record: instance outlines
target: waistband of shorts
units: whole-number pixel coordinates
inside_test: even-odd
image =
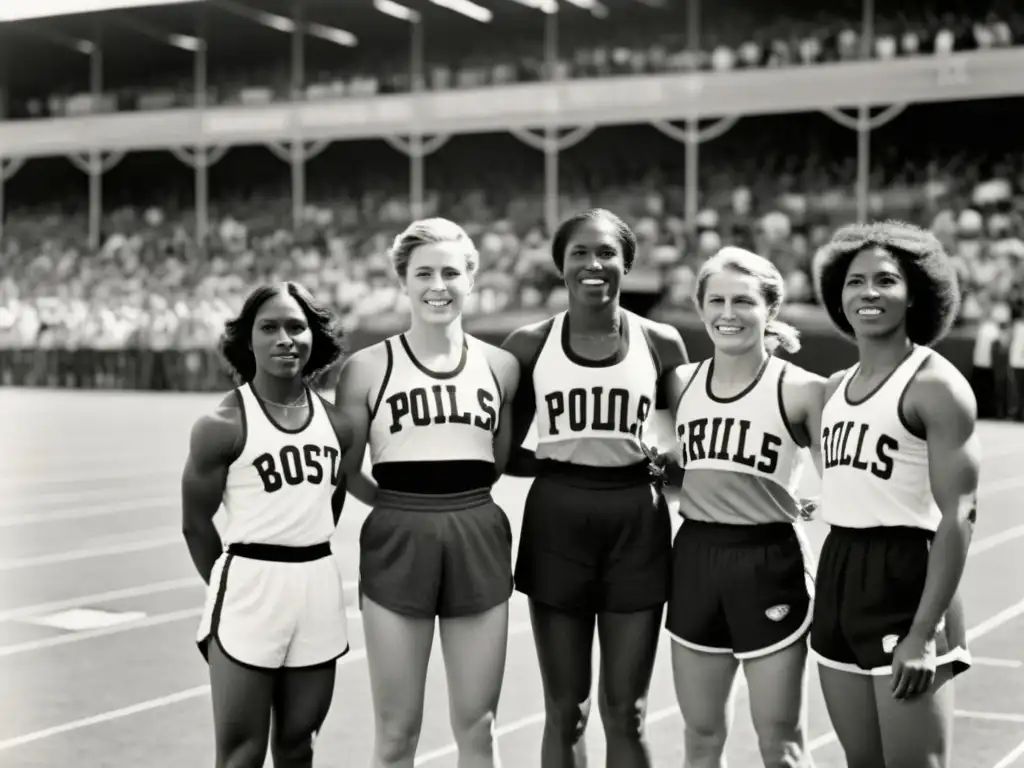
[[[374,507],[413,512],[456,512],[474,508],[493,502],[490,488],[479,488],[463,492],[447,494],[419,494],[380,489],[375,500]]]
[[[646,485],[655,481],[649,470],[649,462],[645,461],[623,466],[599,466],[585,465],[548,459],[539,461],[536,477],[555,481],[570,485],[587,488],[620,488]]]
[[[783,522],[748,524],[731,524],[684,519],[681,529],[689,536],[697,536],[711,543],[729,545],[760,545],[778,542],[793,538],[796,534],[793,524]]]
[[[830,525],[829,535],[840,539],[865,541],[872,540],[894,540],[913,541],[926,540],[931,541],[936,533],[928,529],[909,526],[876,526],[860,528],[854,528]]]
[[[330,541],[307,546],[298,547],[259,543],[231,543],[227,549],[228,554],[255,560],[297,563],[314,561],[331,556],[332,552]]]

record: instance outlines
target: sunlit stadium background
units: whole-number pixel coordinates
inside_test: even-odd
[[[809,259],[837,226],[860,219],[901,218],[930,228],[946,245],[960,272],[964,301],[957,327],[940,348],[971,379],[985,420],[1024,420],[1024,7],[1010,0],[237,0],[0,0],[0,457],[0,491],[9,517],[0,516],[0,571],[35,575],[0,591],[0,661],[73,642],[28,634],[13,619],[120,600],[113,578],[138,586],[161,560],[124,562],[144,524],[113,522],[146,492],[158,494],[169,580],[193,577],[177,530],[176,487],[184,429],[230,383],[213,348],[223,324],[255,284],[297,279],[341,314],[353,349],[403,328],[407,310],[385,259],[390,240],[415,216],[442,215],[462,223],[481,251],[482,270],[467,312],[467,328],[490,340],[565,306],[566,294],[550,262],[549,238],[560,217],[590,206],[609,207],[633,225],[641,245],[624,300],[630,308],[680,327],[694,358],[710,349],[692,308],[692,282],[703,260],[724,244],[741,244],[773,259],[788,280],[787,318],[804,331],[799,363],[824,374],[851,362],[854,351],[827,328],[810,286]],[[96,712],[131,712],[143,695],[125,683],[107,707],[25,680],[49,714],[20,721],[0,714],[0,766],[54,765],[54,751],[24,752],[60,733],[91,734],[97,755],[105,755]],[[164,659],[202,692],[203,670],[188,648],[192,624],[179,618]],[[38,521],[72,519],[109,527],[94,546],[97,528],[44,527],[86,548],[54,555]],[[111,551],[108,583],[71,571],[36,571]],[[1018,434],[1006,424],[986,424],[986,447],[1010,463]],[[198,749],[170,755],[206,755],[210,720],[203,704],[194,709]],[[128,748],[82,766],[137,764]],[[81,656],[43,664],[71,681]],[[139,447],[142,424],[165,446]],[[1024,534],[1021,526],[993,534],[1000,545]],[[91,620],[61,632],[108,632]],[[994,483],[1002,494],[1015,487],[1012,472]],[[985,584],[1014,584],[1003,570]],[[367,721],[353,738],[365,748]],[[64,695],[77,709],[57,712]]]

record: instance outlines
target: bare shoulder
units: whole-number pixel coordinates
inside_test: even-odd
[[[703,361],[696,361],[682,364],[676,367],[669,372],[676,380],[679,387],[680,391],[689,385]]]
[[[473,337],[480,346],[491,369],[505,392],[515,388],[519,378],[520,366],[518,358],[510,351]]]
[[[536,357],[548,336],[553,325],[554,317],[550,317],[545,319],[519,328],[511,332],[502,344],[501,348],[514,356],[521,366],[528,366]]]
[[[647,331],[649,333],[656,338],[668,341],[675,341],[681,343],[682,339],[680,331],[674,326],[663,322],[658,321],[633,313],[633,315]]]
[[[685,343],[679,330],[675,327],[669,324],[649,319],[638,315],[634,315],[643,327],[663,366],[663,370],[667,371],[689,362],[688,354]]]
[[[824,385],[823,402],[827,402],[835,393],[839,388],[843,380],[849,369],[842,369],[830,375]]]
[[[354,429],[348,416],[343,409],[321,397],[320,400],[324,407],[329,420],[338,439],[340,447],[343,452],[352,445],[354,433]]]
[[[360,391],[366,392],[371,386],[380,382],[387,373],[389,358],[386,341],[382,341],[357,351],[345,359],[340,369],[335,402],[341,403],[340,395],[344,393],[349,396]]]
[[[913,378],[907,392],[906,405],[926,425],[954,421],[965,427],[969,425],[973,428],[977,413],[977,404],[972,388],[964,375],[947,359],[934,351],[922,365]]]
[[[785,395],[794,399],[811,404],[816,403],[823,403],[829,382],[825,377],[797,366],[791,363],[787,363],[783,383],[783,387]]]
[[[212,412],[203,415],[193,424],[190,435],[189,450],[193,462],[200,466],[210,466],[222,463],[228,463],[238,456],[241,450],[245,435],[245,419],[239,398],[234,391],[224,397]]]

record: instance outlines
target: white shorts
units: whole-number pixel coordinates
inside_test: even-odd
[[[201,651],[206,657],[209,643],[215,639],[226,656],[241,665],[260,669],[303,668],[330,662],[344,655],[349,649],[346,612],[342,576],[327,543],[314,548],[261,547],[271,553],[257,552],[258,559],[245,549],[254,545],[232,546],[218,559],[213,568],[197,639]],[[296,563],[294,557],[307,558]]]

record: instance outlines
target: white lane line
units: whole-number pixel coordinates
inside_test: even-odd
[[[21,494],[17,492],[6,491],[7,501],[5,507],[21,513],[25,513],[35,509],[59,505],[73,507],[85,502],[94,504],[109,501],[119,502],[130,501],[134,498],[132,494],[147,490],[154,491],[153,483],[147,483],[139,487],[130,487],[114,486],[80,489],[64,492]],[[168,488],[164,496],[173,499],[173,488]]]
[[[210,690],[209,685],[201,685],[165,696],[152,699],[133,705],[113,710],[48,728],[0,741],[0,751],[2,751],[73,731],[171,705],[184,701],[208,695]],[[365,649],[359,649],[348,653],[336,663],[339,668],[366,658]]]
[[[985,712],[962,710],[956,710],[956,716],[965,719],[972,719],[990,722],[999,722],[1020,723],[1024,724],[1024,714],[1018,713],[1007,713]]]
[[[11,515],[0,515],[0,528],[84,519],[128,512],[138,512],[148,510],[172,508],[179,504],[180,500],[171,496],[156,496],[138,499],[120,500],[88,506],[73,504],[73,508],[54,511],[40,511]]]
[[[203,685],[106,712],[0,741],[0,752],[19,746],[88,727],[171,705],[183,701],[208,695],[210,690],[209,685]],[[365,648],[349,652],[337,662],[339,668],[364,659],[366,655]],[[529,622],[514,622],[509,625],[509,637],[531,631]]]
[[[1024,614],[1024,598],[1007,608],[974,627],[968,629],[967,636],[969,641],[979,639]],[[837,741],[837,736],[833,730],[819,738],[822,746]]]
[[[972,655],[972,664],[979,666],[984,666],[1014,669],[1024,667],[1024,661],[1013,659],[1006,659],[975,656]]]
[[[977,639],[991,632],[1024,612],[1024,598],[1019,603],[997,614],[968,632],[968,638]],[[538,712],[508,723],[496,729],[496,735],[503,736],[542,723],[544,719],[544,712]],[[423,754],[416,759],[414,765],[419,766],[456,753],[458,747],[454,744],[450,744]],[[678,705],[673,705],[650,713],[645,722],[652,724],[679,714]],[[837,740],[834,732],[828,732],[808,742],[807,749],[810,753]]]
[[[1014,749],[996,763],[992,768],[1009,768],[1016,763],[1018,759],[1024,756],[1024,741],[1021,741]]]
[[[162,625],[200,616],[204,610],[200,607],[181,610],[147,617],[108,627],[69,633],[21,643],[4,646],[0,646],[0,658],[7,657],[38,650],[52,648],[129,631]]]
[[[175,622],[196,617],[202,614],[203,607],[200,606],[146,617],[92,630],[78,631],[0,647],[0,658],[66,645],[88,640]],[[18,610],[13,620],[27,618],[88,604],[79,600],[75,600],[30,607]],[[154,593],[144,587],[134,590],[127,590],[91,596],[98,597],[114,595],[121,598]],[[359,621],[363,618],[357,607],[349,606],[346,610],[347,617],[352,620]],[[345,581],[342,588],[346,591],[358,589],[358,582]],[[196,579],[183,586],[206,586]],[[162,584],[174,584],[177,582],[165,582]],[[155,585],[147,585],[151,588]]]
[[[199,576],[194,577],[162,581],[134,587],[78,596],[61,600],[18,607],[0,612],[0,622],[16,620],[106,602],[133,598],[190,588],[206,588]]]
[[[5,572],[35,567],[65,563],[94,558],[141,552],[160,548],[176,544],[184,545],[182,535],[177,535],[113,546],[76,549],[68,551],[22,558],[13,558],[0,561],[0,572]]]

